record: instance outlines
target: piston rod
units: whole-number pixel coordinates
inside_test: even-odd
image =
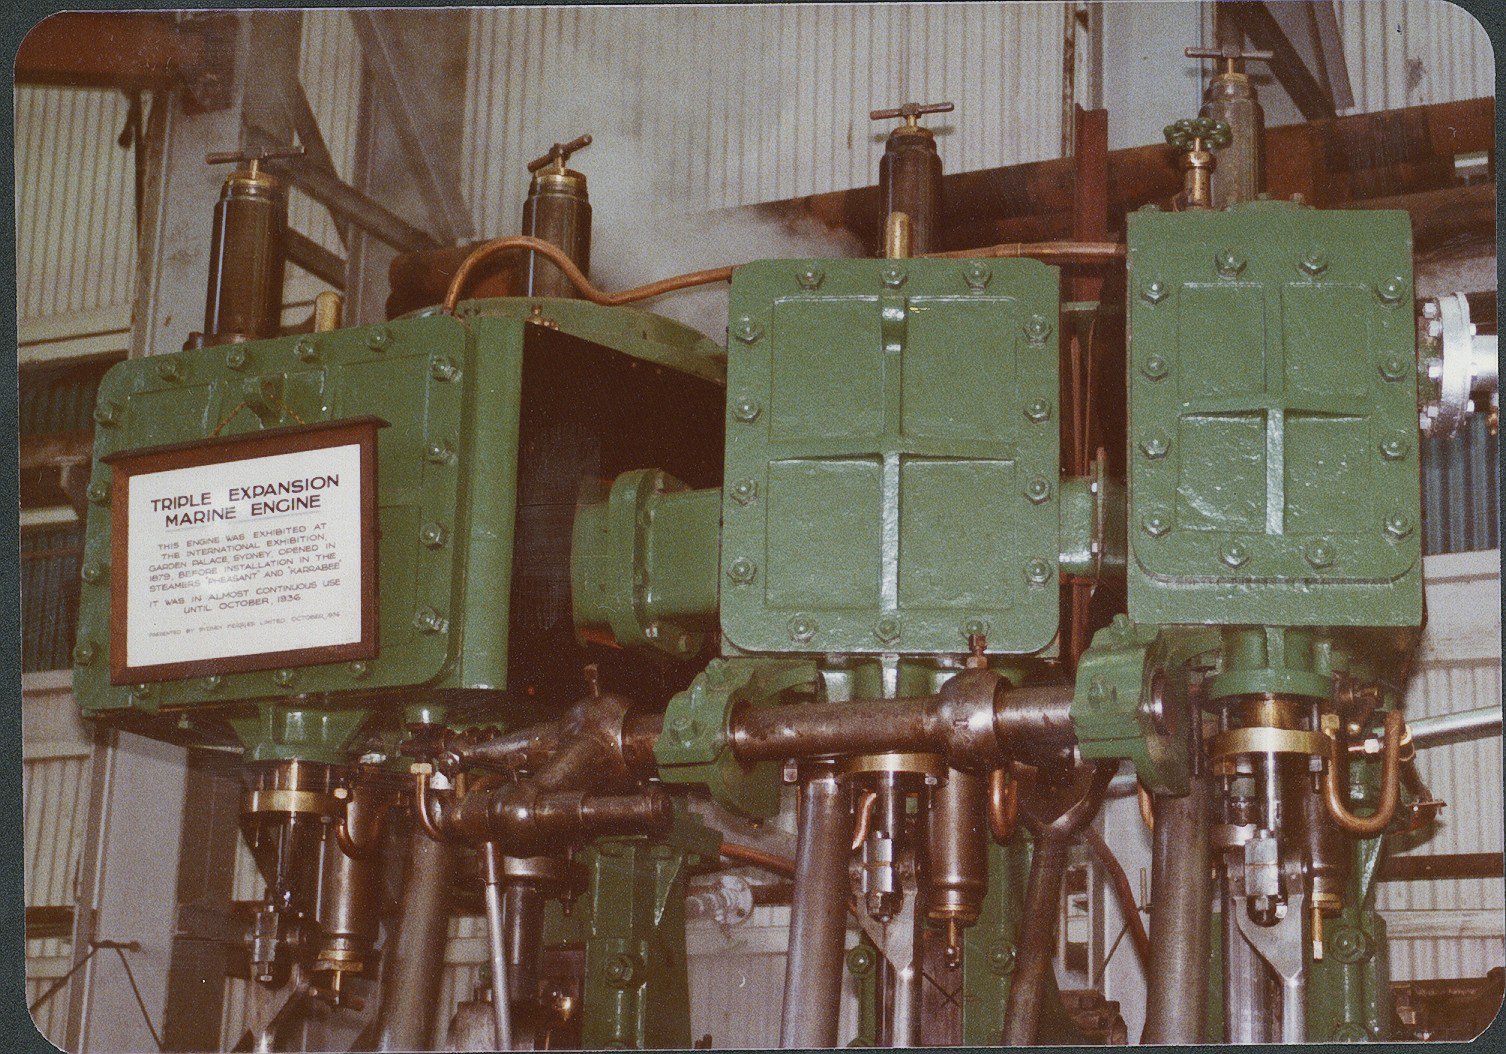
[[[845,947],[851,827],[851,794],[844,780],[829,766],[808,772],[799,788],[801,806],[780,1041],[781,1048],[828,1048],[836,1046]]]

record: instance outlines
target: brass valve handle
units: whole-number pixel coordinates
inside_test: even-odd
[[[555,143],[546,154],[527,163],[527,172],[535,172],[554,163],[559,171],[563,171],[565,163],[571,155],[592,143],[592,135],[584,134],[564,144]]]
[[[896,108],[874,110],[870,112],[870,120],[881,120],[899,118],[903,119],[908,127],[918,127],[918,116],[927,114],[951,112],[956,108],[952,102],[921,104],[913,102],[907,102]]]
[[[1189,58],[1222,60],[1225,64],[1224,74],[1233,74],[1237,72],[1235,65],[1235,61],[1252,61],[1271,62],[1274,56],[1273,51],[1243,50],[1237,45],[1230,44],[1217,48],[1184,48],[1184,55]]]
[[[1200,146],[1216,148],[1228,145],[1231,140],[1231,130],[1226,122],[1207,117],[1182,118],[1164,128],[1164,134],[1167,142],[1182,152],[1192,152]]]

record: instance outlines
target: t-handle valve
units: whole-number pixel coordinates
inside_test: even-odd
[[[902,118],[910,128],[918,127],[918,117],[926,114],[952,112],[955,108],[952,102],[925,104],[907,102],[896,108],[875,110],[870,112],[870,120]]]
[[[286,147],[261,147],[210,153],[205,156],[205,164],[249,163],[249,169],[253,178],[260,174],[259,167],[262,162],[273,160],[290,159],[302,157],[305,152],[303,145]]]
[[[564,144],[555,143],[546,154],[528,163],[526,167],[530,173],[538,171],[551,164],[555,165],[556,171],[562,173],[565,169],[565,163],[572,154],[591,144],[593,137],[589,134],[584,134]]]
[[[1238,72],[1235,67],[1236,61],[1255,61],[1270,62],[1274,56],[1273,51],[1244,51],[1237,45],[1227,44],[1218,48],[1184,48],[1184,55],[1189,58],[1222,60],[1225,64],[1224,75],[1233,75]]]

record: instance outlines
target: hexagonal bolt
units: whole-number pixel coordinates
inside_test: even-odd
[[[1028,500],[1034,504],[1041,504],[1050,498],[1052,488],[1049,482],[1043,477],[1037,477],[1028,482],[1025,492]]]
[[[383,351],[391,345],[393,337],[389,327],[381,326],[368,333],[365,343],[368,348],[374,351]]]
[[[740,557],[733,560],[728,567],[727,576],[734,584],[745,585],[751,584],[755,580],[757,572],[757,566],[751,559]]]
[[[1166,284],[1162,279],[1153,277],[1142,282],[1140,288],[1140,295],[1142,299],[1151,304],[1156,304],[1166,299],[1169,294],[1169,290]]]
[[[761,413],[762,408],[758,402],[749,398],[742,398],[733,404],[733,415],[736,420],[743,423],[751,423],[757,420]]]
[[[420,539],[423,545],[432,549],[443,548],[447,541],[448,535],[447,529],[441,524],[436,522],[423,525],[420,534]]]
[[[432,463],[447,463],[453,458],[453,450],[451,444],[445,440],[436,440],[431,442],[426,446],[425,453],[426,460]]]
[[[1152,353],[1142,361],[1141,370],[1146,377],[1152,380],[1162,380],[1169,374],[1169,362],[1160,354]]]
[[[1399,460],[1406,456],[1410,447],[1406,439],[1398,435],[1386,437],[1380,444],[1380,451],[1383,458],[1389,461]]]
[[[729,494],[737,504],[746,506],[755,501],[758,494],[758,486],[755,480],[745,478],[735,481],[729,489]]]
[[[98,653],[97,647],[92,641],[84,640],[78,643],[73,650],[72,658],[75,665],[88,666],[94,661]]]
[[[442,382],[452,381],[458,375],[459,371],[453,359],[445,355],[435,357],[431,362],[430,369],[431,376],[436,380]]]
[[[349,663],[346,668],[348,676],[356,680],[362,680],[369,676],[370,672],[370,667],[368,663],[364,661],[358,660]]]
[[[1239,568],[1249,561],[1249,553],[1245,546],[1238,542],[1228,542],[1221,548],[1220,555],[1222,562],[1231,568]]]
[[[1226,248],[1217,253],[1215,257],[1215,268],[1218,275],[1224,278],[1234,278],[1242,272],[1246,265],[1246,259],[1232,249]]]
[[[900,621],[896,618],[889,616],[884,616],[875,623],[874,634],[877,639],[884,643],[892,643],[900,638],[902,630]]]
[[[1413,527],[1410,517],[1401,513],[1392,513],[1385,518],[1384,525],[1385,533],[1392,538],[1399,540],[1408,536],[1412,533]]]
[[[106,504],[110,500],[111,492],[109,483],[101,480],[97,480],[90,483],[86,490],[86,496],[91,503],[98,505]]]
[[[93,414],[93,418],[98,424],[108,427],[117,425],[123,415],[123,410],[112,400],[103,400],[96,407]]]
[[[292,687],[297,681],[298,675],[296,670],[285,668],[277,670],[274,674],[273,681],[278,687],[287,688]]]
[[[789,635],[792,640],[803,643],[813,639],[817,629],[816,623],[806,615],[796,615],[790,619],[787,625]]]
[[[1146,458],[1153,460],[1163,459],[1169,451],[1170,441],[1163,433],[1152,433],[1140,440],[1139,449]]]
[[[1335,556],[1333,548],[1326,542],[1318,541],[1309,544],[1304,551],[1304,556],[1309,565],[1318,570],[1329,568],[1334,564]]]
[[[986,288],[991,280],[992,274],[991,268],[980,262],[975,261],[965,266],[963,270],[964,281],[969,287],[975,290],[982,290]]]
[[[1384,304],[1395,305],[1402,300],[1407,290],[1407,284],[1401,276],[1391,276],[1376,285],[1375,290],[1378,297]]]
[[[1329,266],[1329,261],[1326,255],[1320,249],[1312,249],[1300,260],[1298,266],[1300,270],[1312,277],[1317,277],[1326,271]]]
[[[159,376],[166,381],[173,382],[181,380],[184,375],[184,370],[180,361],[173,356],[157,356],[156,370]]]
[[[1162,537],[1170,531],[1170,520],[1165,514],[1152,512],[1142,516],[1141,525],[1143,531],[1153,537]]]
[[[1052,407],[1051,403],[1045,399],[1037,398],[1027,403],[1024,409],[1025,416],[1034,423],[1042,423],[1050,419]]]
[[[1032,315],[1026,322],[1023,328],[1029,342],[1034,345],[1044,344],[1052,330],[1052,326],[1044,316],[1038,315]]]
[[[201,679],[200,684],[200,689],[206,693],[214,693],[219,691],[223,687],[224,679],[221,675],[210,675]]]
[[[1017,952],[1014,944],[1007,941],[999,941],[990,946],[988,960],[990,972],[998,976],[1006,976],[1015,969]]]
[[[604,979],[609,986],[616,988],[626,988],[634,985],[640,973],[636,957],[626,954],[617,954],[610,957],[604,966]]]
[[[318,357],[318,350],[315,342],[307,338],[301,338],[295,342],[294,353],[302,362],[311,362]]]
[[[846,958],[847,969],[854,975],[860,977],[865,976],[872,971],[875,965],[875,955],[867,946],[857,945],[848,951]]]
[[[796,276],[799,286],[806,290],[816,290],[824,283],[825,271],[815,267],[807,267],[797,271]]]
[[[1391,381],[1399,381],[1405,378],[1409,371],[1409,362],[1400,355],[1391,355],[1382,359],[1379,364],[1379,370],[1384,379]]]
[[[106,578],[107,565],[97,561],[88,561],[81,567],[80,576],[83,582],[91,584],[97,584]]]
[[[1430,298],[1423,303],[1423,315],[1425,319],[1432,320],[1437,320],[1440,316],[1440,306],[1436,299]]]
[[[750,345],[756,342],[761,338],[763,331],[761,326],[751,316],[743,315],[733,324],[731,329],[733,336],[741,342]]]
[[[881,269],[880,276],[883,284],[890,288],[897,288],[903,285],[907,279],[907,274],[904,269],[893,265],[888,265]]]
[[[249,355],[243,348],[233,347],[226,352],[225,363],[228,368],[237,371],[244,369],[249,363]]]
[[[422,633],[431,634],[440,632],[447,627],[446,621],[434,608],[421,608],[415,614],[413,621],[414,626]]]
[[[1040,585],[1049,581],[1052,575],[1052,568],[1046,560],[1035,559],[1028,562],[1025,567],[1025,574],[1028,581],[1033,584]]]
[[[987,620],[975,618],[966,621],[960,628],[961,635],[965,639],[977,636],[986,638],[991,628]]]

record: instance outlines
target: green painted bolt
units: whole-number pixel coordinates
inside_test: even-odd
[[[1368,1042],[1371,1037],[1367,1028],[1360,1022],[1346,1020],[1335,1026],[1332,1033],[1332,1040],[1336,1042]]]
[[[907,279],[907,274],[903,269],[893,265],[887,265],[881,271],[881,279],[884,285],[891,288],[897,288],[903,285]]]
[[[436,522],[427,524],[421,529],[420,538],[422,544],[431,549],[438,549],[443,547],[447,540],[447,530],[443,525]]]
[[[1407,375],[1407,360],[1398,355],[1387,355],[1380,363],[1381,376],[1390,381],[1398,381]]]
[[[101,480],[97,480],[90,483],[86,490],[86,495],[90,502],[101,505],[105,504],[109,501],[111,492],[109,483]]]
[[[1383,303],[1394,305],[1401,301],[1407,289],[1407,284],[1401,276],[1392,276],[1377,284],[1376,293]]]
[[[990,282],[992,275],[991,268],[980,262],[975,261],[967,265],[963,270],[964,280],[969,287],[976,290],[984,290]]]
[[[815,267],[807,267],[797,271],[797,281],[802,289],[813,290],[819,288],[824,281],[825,271]]]
[[[416,612],[413,620],[416,628],[421,632],[428,634],[441,632],[445,628],[446,624],[442,616],[433,608],[423,608]]]
[[[788,631],[791,639],[801,643],[809,641],[815,634],[817,627],[815,622],[806,616],[796,615],[788,621]]]
[[[1029,402],[1025,408],[1025,414],[1031,422],[1041,423],[1047,421],[1051,414],[1051,403],[1044,399],[1037,398]]]
[[[216,693],[223,685],[223,678],[219,675],[210,675],[203,678],[200,683],[201,690],[207,693]]]
[[[1044,477],[1036,477],[1029,482],[1025,492],[1028,499],[1035,504],[1041,504],[1050,498],[1051,490],[1050,484]]]
[[[1050,565],[1044,560],[1036,559],[1028,562],[1025,569],[1027,580],[1032,583],[1038,585],[1046,583],[1051,577],[1052,571]]]
[[[1352,965],[1365,961],[1372,953],[1371,942],[1363,931],[1352,926],[1339,925],[1330,929],[1326,936],[1327,946],[1331,953],[1339,962]]]
[[[668,724],[669,731],[678,739],[687,743],[693,738],[693,731],[694,722],[690,716],[682,714],[671,719]]]
[[[1169,440],[1163,433],[1152,433],[1141,440],[1139,447],[1145,457],[1152,460],[1158,460],[1164,458],[1169,450]]]
[[[733,334],[739,341],[750,345],[758,341],[762,335],[762,327],[750,316],[742,315],[732,327]]]
[[[1401,513],[1394,513],[1386,517],[1384,525],[1386,535],[1399,540],[1411,535],[1413,528],[1410,517]]]
[[[1148,513],[1141,519],[1141,525],[1144,532],[1154,537],[1164,536],[1170,529],[1170,524],[1167,517],[1159,513]]]
[[[158,356],[156,366],[157,371],[160,377],[169,382],[179,381],[184,375],[182,364],[174,357],[168,356]]]
[[[1219,276],[1226,278],[1234,278],[1246,267],[1246,260],[1232,249],[1226,248],[1216,254],[1215,261],[1215,267]]]
[[[734,501],[741,505],[747,505],[751,503],[757,498],[758,490],[756,481],[744,478],[735,482],[730,489],[730,494]]]
[[[604,976],[608,985],[615,988],[627,988],[634,984],[639,972],[636,957],[626,954],[619,953],[609,958],[604,967]]]
[[[302,362],[311,362],[317,358],[318,354],[317,346],[311,339],[301,338],[295,342],[294,349],[295,354]]]
[[[988,957],[990,971],[998,976],[1006,976],[1013,972],[1016,964],[1016,948],[1012,942],[1004,941],[998,941],[990,945]]]
[[[121,416],[120,407],[114,402],[110,400],[103,400],[97,406],[92,417],[98,424],[108,427],[118,424]]]
[[[297,682],[298,676],[296,671],[288,668],[279,669],[274,673],[273,680],[276,685],[283,688],[288,688],[292,686]]]
[[[1160,380],[1167,376],[1169,369],[1169,364],[1163,356],[1154,353],[1147,356],[1142,363],[1142,373],[1151,380]]]
[[[1249,553],[1245,546],[1238,542],[1228,542],[1221,548],[1220,559],[1231,568],[1239,568],[1249,561]]]
[[[132,685],[129,691],[130,696],[137,699],[150,699],[154,694],[152,685],[144,683]]]
[[[980,619],[971,619],[962,625],[961,629],[963,638],[975,636],[985,636],[989,633],[990,625],[986,620]]]
[[[431,363],[430,370],[431,376],[436,380],[442,382],[452,381],[458,375],[459,371],[453,359],[445,355],[434,357]]]
[[[753,582],[757,573],[756,564],[750,559],[743,557],[738,557],[731,562],[728,568],[728,577],[736,584],[746,585]]]
[[[1325,542],[1315,541],[1307,546],[1304,554],[1308,563],[1315,569],[1324,569],[1333,565],[1335,558],[1335,554],[1331,546]]]
[[[83,640],[73,649],[72,656],[75,664],[81,666],[88,666],[93,662],[98,652],[97,646],[91,641]]]
[[[1029,342],[1034,345],[1044,344],[1052,329],[1050,324],[1045,317],[1037,314],[1029,317],[1024,326],[1024,331]]]
[[[226,352],[225,362],[227,367],[233,370],[242,370],[248,365],[249,359],[248,354],[244,349],[237,347],[233,347]]]
[[[901,635],[901,625],[899,620],[893,617],[885,616],[877,621],[874,632],[876,637],[882,642],[891,643],[899,639]]]
[[[1165,299],[1169,295],[1169,291],[1164,281],[1159,278],[1149,278],[1141,284],[1140,293],[1142,299],[1152,304],[1156,304]]]
[[[432,463],[445,463],[451,460],[452,450],[450,443],[444,440],[437,440],[429,443],[426,448],[425,455],[427,460]]]
[[[757,420],[761,413],[761,406],[755,401],[749,398],[744,398],[737,401],[733,407],[733,414],[736,420],[745,423],[751,423]]]
[[[85,583],[94,584],[100,582],[106,575],[106,566],[98,561],[89,561],[84,564],[80,573],[80,577]]]
[[[1328,270],[1329,262],[1327,256],[1320,250],[1314,249],[1306,254],[1299,263],[1300,269],[1314,278]]]
[[[1408,441],[1399,435],[1388,436],[1380,443],[1380,450],[1384,459],[1392,461],[1399,460],[1407,454],[1409,447]]]
[[[855,976],[866,976],[873,970],[876,960],[873,950],[865,945],[859,944],[848,951],[846,959],[847,969]]]
[[[391,345],[393,339],[390,329],[384,326],[373,330],[367,335],[366,342],[367,347],[374,351],[382,351]]]

